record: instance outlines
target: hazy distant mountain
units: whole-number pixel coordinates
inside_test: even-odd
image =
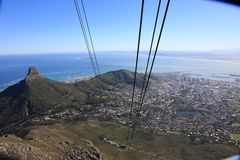
[[[169,56],[191,58],[199,58],[216,59],[224,59],[228,60],[230,59],[235,60],[233,59],[239,60],[240,58],[240,49],[237,49],[233,50],[224,50],[206,51],[198,51],[200,52],[194,51],[162,51],[158,52],[158,55],[161,56]],[[144,53],[147,54],[147,53],[148,52]]]

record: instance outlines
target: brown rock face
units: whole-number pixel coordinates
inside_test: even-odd
[[[81,139],[81,140],[71,146],[65,154],[63,159],[66,160],[102,160],[102,153],[93,145],[91,141]]]
[[[49,159],[49,153],[44,152],[37,148],[27,144],[17,143],[11,142],[9,143],[0,143],[0,159],[3,160],[45,160]]]
[[[39,74],[38,70],[34,67],[30,67],[28,72],[28,76],[33,76],[31,75]]]
[[[13,135],[9,135],[6,137],[0,137],[0,160],[103,160],[103,155],[101,152],[91,141],[82,139],[75,141],[70,140],[57,132],[48,128],[49,127],[40,126],[42,127],[35,127],[30,130],[26,135],[22,134],[23,138],[17,137]]]
[[[41,77],[41,75],[36,68],[37,67],[30,67],[28,71],[28,73],[26,78],[27,80],[31,80],[36,78]]]
[[[7,160],[102,160],[102,154],[92,143],[92,142],[84,140],[80,140],[78,143],[74,144],[69,147],[65,145],[66,146],[60,146],[65,142],[60,142],[58,143],[58,147],[52,151],[49,151],[49,152],[32,145],[21,143],[16,143],[12,142],[6,143],[1,143],[0,141],[0,159]]]

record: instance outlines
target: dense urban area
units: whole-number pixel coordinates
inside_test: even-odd
[[[139,114],[136,114],[139,107],[138,98],[135,98],[134,109],[134,116],[135,122],[132,126],[165,132],[172,132],[182,134],[189,136],[192,141],[196,141],[200,143],[206,143],[204,142],[229,144],[238,146],[239,143],[233,135],[240,134],[240,82],[231,82],[212,80],[201,78],[196,78],[185,74],[175,73],[166,73],[164,74],[155,74],[152,79],[144,101],[143,108]],[[44,118],[48,120],[61,118],[73,120],[74,119],[94,117],[105,120],[113,120],[125,125],[129,125],[129,118],[132,89],[132,85],[125,84],[112,85],[110,89],[101,92],[101,96],[99,96],[99,92],[93,92],[92,94],[102,100],[103,103],[93,105],[89,104],[84,105],[81,110],[72,108],[59,113],[50,114]],[[139,95],[141,86],[138,86],[137,94]]]

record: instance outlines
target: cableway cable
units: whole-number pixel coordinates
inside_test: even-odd
[[[155,34],[157,26],[158,20],[160,9],[161,4],[161,0],[159,0],[158,6],[156,14],[155,22],[152,36],[150,47],[148,55],[148,58],[146,67],[143,81],[140,95],[139,104],[140,104],[143,94],[143,91],[145,86],[147,74],[150,60],[152,51],[153,44],[155,36]]]
[[[143,17],[144,7],[144,0],[142,0],[141,9],[140,21],[139,28],[138,39],[136,60],[135,65],[134,80],[133,85],[132,96],[130,109],[130,113],[129,122],[132,123],[133,109],[134,98],[135,94],[136,80],[137,73],[138,63],[139,53],[141,40],[142,24]],[[129,124],[128,133],[128,140],[129,138],[130,130],[130,126]]]
[[[143,106],[143,102],[146,94],[147,89],[151,75],[155,60],[159,45],[161,38],[161,37],[163,30],[167,14],[170,2],[170,0],[168,0],[164,15],[160,30],[156,46],[152,62],[150,70],[147,78],[146,85],[144,89],[144,90],[141,101],[140,105],[140,109],[137,110],[136,118],[139,118],[140,114],[139,114],[141,111]],[[131,132],[131,134],[130,138],[132,139],[134,135],[135,129],[136,126],[133,126]],[[130,133],[128,133],[128,139],[130,134]],[[129,128],[129,132],[130,132],[130,126]]]
[[[142,25],[143,16],[144,6],[144,0],[142,0],[141,12],[140,19],[139,32],[138,37],[137,52],[135,65],[134,80],[133,84],[132,97],[131,103],[130,114],[130,122],[132,119],[133,107],[135,92],[136,83],[136,79],[138,64],[139,52],[141,39]]]
[[[74,3],[78,17],[81,27],[81,28],[84,38],[88,52],[91,62],[93,70],[95,75],[97,75],[97,72],[94,62],[91,51],[90,46],[88,41],[86,32],[83,21],[79,6],[78,1],[76,0],[74,0]]]
[[[85,19],[88,32],[89,36],[92,49],[92,50],[94,57],[95,61],[98,74],[102,73],[100,71],[98,62],[97,57],[95,51],[95,49],[92,38],[89,25],[86,12],[85,10],[85,6],[84,5],[83,0],[81,0],[81,2],[82,6]]]
[[[157,52],[158,52],[159,42],[160,44],[161,37],[163,30],[165,22],[167,15],[170,2],[170,0],[168,0],[166,8],[163,19],[159,35],[157,43],[155,50],[153,59],[150,70],[148,76],[146,83],[146,84],[143,94],[140,106],[140,111],[142,110],[143,104],[144,99],[146,94],[147,89],[151,75],[155,60]]]

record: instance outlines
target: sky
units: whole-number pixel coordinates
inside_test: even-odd
[[[1,0],[2,4],[0,12],[0,54],[25,53],[48,53],[71,52],[86,51],[85,45],[75,9],[73,0]],[[209,0],[171,0],[169,11],[159,48],[160,50],[175,51],[196,51],[219,50],[231,50],[240,48],[240,7],[229,5],[222,3]],[[137,44],[140,11],[141,7],[141,0],[84,0],[86,10],[96,51],[129,51],[136,50]],[[140,50],[145,50],[149,49],[158,0],[145,0],[142,37]],[[167,0],[162,0],[161,16],[163,15],[163,10]],[[158,19],[161,21],[162,16]],[[158,25],[158,33],[160,27]]]

